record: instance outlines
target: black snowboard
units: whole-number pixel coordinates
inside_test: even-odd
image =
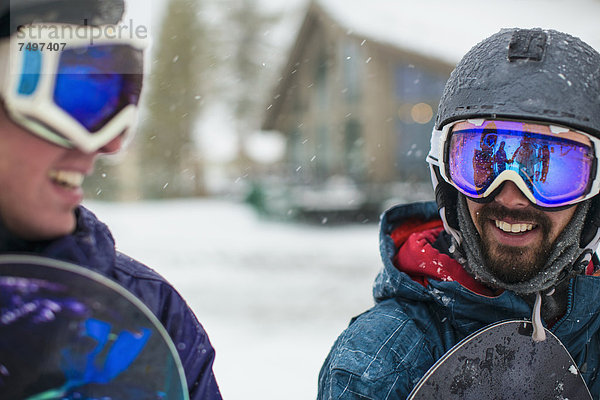
[[[532,339],[533,325],[527,321],[506,321],[491,325],[471,335],[457,344],[432,366],[409,395],[408,400],[425,399],[429,400],[442,399],[446,400],[459,399],[468,400],[495,399],[545,399],[593,399],[574,361],[562,343],[550,331],[546,330],[546,340],[537,342]]]
[[[174,345],[161,324],[145,305],[128,291],[103,276],[78,266],[41,257],[0,255],[0,399],[34,400],[51,399],[154,400],[158,399],[187,400],[188,394],[183,369]]]

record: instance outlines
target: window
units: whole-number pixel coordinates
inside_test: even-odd
[[[360,69],[361,64],[359,60],[361,53],[359,45],[354,41],[348,40],[343,43],[341,47],[342,60],[341,61],[343,77],[343,90],[344,98],[348,104],[355,104],[359,102],[361,94],[360,86],[361,80],[361,74],[364,72]]]
[[[356,120],[352,119],[346,123],[345,132],[345,162],[348,173],[355,181],[359,181],[363,180],[365,171],[364,150],[364,140],[362,136],[362,129],[360,123]]]

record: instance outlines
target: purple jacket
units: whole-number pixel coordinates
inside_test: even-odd
[[[52,241],[36,242],[26,242],[16,238],[6,231],[0,221],[0,253],[30,253],[74,263],[95,271],[115,281],[130,291],[144,303],[163,324],[178,350],[185,372],[191,400],[220,400],[221,396],[212,369],[215,353],[206,333],[185,301],[166,280],[150,268],[115,250],[115,242],[107,226],[98,220],[94,214],[82,206],[77,211],[77,229],[73,234]]]

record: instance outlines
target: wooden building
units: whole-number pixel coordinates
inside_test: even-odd
[[[449,62],[404,48],[371,36],[365,30],[357,31],[336,15],[335,7],[329,8],[314,0],[309,7],[282,75],[276,87],[263,122],[263,130],[278,130],[287,137],[287,151],[283,168],[291,192],[303,194],[290,196],[294,206],[305,211],[365,210],[379,210],[386,200],[398,196],[397,190],[410,190],[406,184],[421,183],[429,189],[429,171],[425,159],[438,103],[445,83],[454,65]],[[410,193],[402,193],[403,198],[411,198]]]

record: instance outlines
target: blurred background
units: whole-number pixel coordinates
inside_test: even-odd
[[[600,0],[418,0],[131,0],[123,24],[149,37],[147,77],[137,134],[124,153],[104,159],[86,183],[87,205],[111,227],[119,249],[151,266],[168,278],[186,299],[209,334],[218,354],[214,369],[225,399],[303,399],[316,397],[318,371],[335,338],[346,327],[350,319],[372,305],[371,284],[379,268],[377,223],[380,213],[393,204],[434,199],[425,158],[439,100],[446,80],[456,63],[471,46],[504,27],[536,27],[558,29],[580,37],[600,50]]]

